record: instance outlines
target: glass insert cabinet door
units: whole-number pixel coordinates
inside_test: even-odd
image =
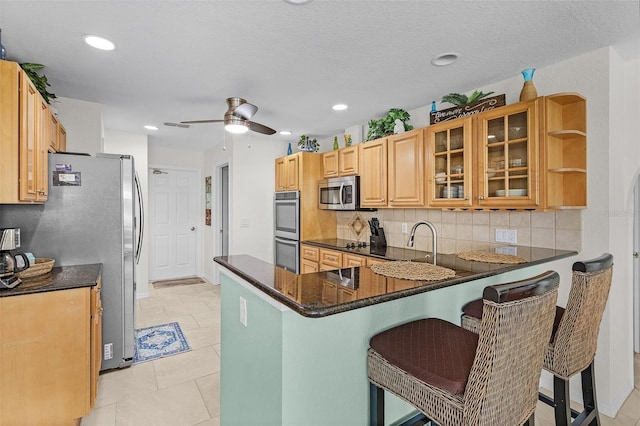
[[[470,117],[462,120],[458,119],[451,122],[445,122],[429,126],[427,130],[427,141],[428,189],[429,207],[462,207],[471,206],[473,200],[472,189],[472,175],[473,171],[472,162],[472,118]]]
[[[479,151],[478,190],[478,205],[489,206],[512,206],[516,208],[534,208],[538,206],[538,133],[538,100],[516,104],[512,107],[506,107],[478,115],[478,147]]]

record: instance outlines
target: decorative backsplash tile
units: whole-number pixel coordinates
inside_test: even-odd
[[[434,225],[438,233],[438,246],[441,253],[454,253],[464,250],[485,248],[505,244],[495,242],[495,229],[517,229],[517,244],[540,247],[582,251],[582,210],[570,210],[555,212],[485,212],[454,211],[427,209],[381,209],[375,212],[338,212],[337,238],[358,241],[368,241],[370,231],[366,221],[374,216],[379,218],[381,226],[385,229],[388,244],[397,247],[403,247],[408,239],[408,233],[402,234],[402,223],[406,223],[409,231],[416,221],[429,219]],[[415,235],[415,249],[427,251],[431,250],[431,233],[424,227],[420,227]]]

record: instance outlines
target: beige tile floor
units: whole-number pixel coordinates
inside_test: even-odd
[[[207,283],[154,290],[149,284],[150,298],[138,300],[137,328],[177,321],[185,334],[192,351],[149,362],[137,364],[129,368],[100,374],[97,402],[89,416],[82,419],[81,426],[220,426],[219,394],[220,360],[220,287]],[[602,426],[640,426],[640,357],[637,353],[634,358],[635,388],[614,420],[601,414]],[[536,412],[536,426],[554,426],[553,409],[539,402]]]

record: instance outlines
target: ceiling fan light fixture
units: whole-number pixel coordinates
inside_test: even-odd
[[[100,50],[110,51],[115,49],[115,44],[109,40],[99,36],[91,35],[84,35],[83,38],[84,42],[90,46]]]
[[[231,133],[238,134],[242,134],[248,132],[249,129],[246,125],[242,124],[238,124],[233,123],[229,124],[225,124],[225,130]]]
[[[279,134],[284,135],[291,135],[292,133],[291,131],[287,130],[282,130],[284,131],[280,131]]]

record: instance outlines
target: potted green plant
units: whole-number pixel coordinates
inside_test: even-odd
[[[47,78],[44,74],[40,75],[37,73],[45,66],[41,64],[29,63],[20,63],[21,68],[23,69],[43,98],[50,105],[50,100],[55,99],[56,95],[52,93],[48,92],[47,87],[51,86],[50,85]]]
[[[395,122],[397,119],[401,120],[404,125],[405,130],[412,130],[414,127],[406,122],[410,119],[410,114],[405,110],[397,108],[392,108],[385,117],[376,120],[374,119],[370,120],[368,124],[367,141],[368,141],[383,137],[394,133]]]
[[[465,105],[466,104],[470,104],[490,95],[495,92],[483,93],[482,91],[478,92],[476,89],[469,98],[467,95],[455,93],[451,93],[442,97],[442,102],[447,102],[457,106]]]
[[[317,152],[319,148],[319,144],[315,138],[314,139],[310,139],[309,137],[305,135],[301,135],[301,136],[298,142],[298,147],[301,151],[312,152]]]

